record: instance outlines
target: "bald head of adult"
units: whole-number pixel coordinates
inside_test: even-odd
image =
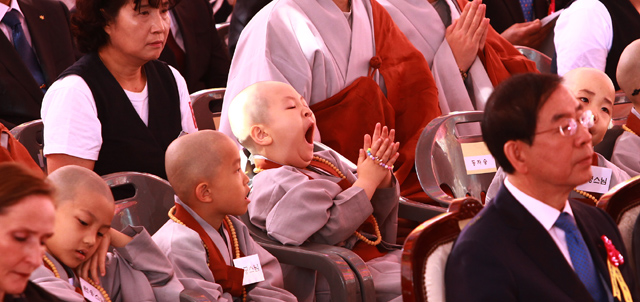
[[[633,103],[636,108],[640,107],[640,39],[638,39],[629,44],[624,50],[620,57],[617,68],[616,75],[618,83],[626,95]]]
[[[241,91],[233,100],[229,108],[229,119],[231,128],[234,135],[243,146],[248,149],[251,153],[256,154],[256,145],[251,136],[252,128],[260,124],[265,125],[270,122],[269,109],[273,102],[274,98],[278,97],[282,91],[294,90],[290,85],[281,82],[271,81],[264,81],[255,83]]]
[[[220,165],[224,160],[223,147],[231,145],[236,146],[234,142],[226,135],[220,132],[211,130],[202,130],[197,132],[188,134],[177,139],[170,144],[166,152],[165,159],[165,166],[168,179],[176,194],[182,201],[188,204],[195,198],[195,189],[198,184],[204,181],[208,181],[213,178],[217,172]]]
[[[64,203],[77,200],[79,196],[89,192],[100,195],[111,204],[115,202],[111,191],[109,187],[103,179],[93,171],[83,167],[73,165],[69,165],[60,168],[51,173],[48,177],[49,181],[56,187],[55,202],[57,207]]]

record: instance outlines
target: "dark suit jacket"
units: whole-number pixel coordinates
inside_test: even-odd
[[[190,93],[207,88],[217,88],[226,86],[230,63],[230,59],[225,45],[218,35],[213,18],[212,9],[207,0],[182,0],[173,9],[183,38],[185,49],[185,69],[180,71],[186,81]],[[166,45],[159,59],[175,67],[177,66],[175,57],[169,47]]]
[[[499,33],[501,33],[513,24],[525,22],[524,15],[518,0],[484,0],[483,3],[486,4],[486,17],[490,19],[490,23],[495,30]],[[541,19],[548,15],[549,4],[549,0],[533,0],[534,18]],[[567,6],[572,0],[556,0],[556,11]]]
[[[60,73],[76,61],[76,54],[69,23],[69,12],[63,2],[54,0],[18,0],[20,8],[24,15],[31,38],[33,46],[44,74],[47,87],[52,84]],[[10,41],[4,34],[0,34],[0,122],[9,128],[25,122],[40,118],[40,111],[42,100],[44,95],[24,63]]]
[[[445,276],[447,302],[466,301],[573,301],[578,302],[593,301],[589,293],[546,230],[511,194],[503,185],[493,202],[480,212],[468,226],[464,229],[455,243],[451,254],[447,262]],[[596,269],[605,280],[606,287],[611,293],[611,283],[607,267],[606,251],[600,236],[606,235],[620,252],[628,259],[618,230],[612,219],[603,211],[595,207],[576,201],[569,201],[579,228],[594,260]],[[634,301],[638,300],[631,264],[627,261],[619,267],[632,293]]]

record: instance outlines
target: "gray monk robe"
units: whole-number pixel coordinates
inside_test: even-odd
[[[288,165],[262,171],[253,178],[253,189],[249,196],[251,202],[248,207],[249,218],[253,224],[267,231],[268,235],[284,244],[299,245],[307,241],[341,246],[353,250],[359,240],[354,234],[372,214],[376,218],[383,239],[382,246],[391,247],[386,242],[396,242],[399,187],[394,178],[392,188],[378,189],[370,201],[362,188],[354,187],[344,189],[338,184],[342,179],[315,168],[299,169]],[[400,270],[401,250],[389,248],[385,255],[366,261],[371,272],[379,301],[388,301],[394,299],[401,299]],[[295,275],[295,284],[296,294],[300,300],[311,301],[314,297],[315,274],[305,274],[291,267],[286,267],[285,274]],[[326,159],[334,165],[346,176],[350,184],[356,181],[356,175],[340,162],[337,154],[331,151],[322,151],[314,154],[320,157]],[[375,240],[374,236],[367,232],[361,231],[369,239]]]
[[[115,249],[115,253],[108,253],[106,265],[106,275],[100,278],[100,284],[105,290],[113,302],[119,301],[124,302],[137,301],[135,302],[158,301],[174,302],[179,300],[179,293],[184,289],[174,274],[171,264],[154,243],[147,231],[142,227],[128,227],[122,232],[134,239],[124,247]],[[78,284],[77,277],[69,274],[66,268],[51,255],[47,253],[47,257],[54,265],[60,277],[56,278],[52,270],[42,265],[32,273],[30,280],[57,297],[64,301],[75,302],[85,302],[84,298],[68,280],[75,279],[74,283]]]
[[[628,116],[626,126],[630,130],[635,132],[625,131],[620,135],[616,141],[611,161],[625,171],[632,177],[640,175],[640,135],[640,114],[633,107],[632,110]]]
[[[237,297],[233,297],[229,292],[225,292],[221,285],[217,283],[207,264],[207,255],[202,240],[197,232],[184,225],[168,220],[163,227],[154,234],[153,239],[173,264],[177,277],[186,289],[197,290],[203,294],[212,301],[242,301]],[[278,261],[251,238],[248,230],[242,222],[233,216],[229,216],[236,231],[239,246],[242,253],[247,256],[257,254],[263,271],[265,280],[245,287],[247,294],[247,301],[297,301],[294,295],[283,289],[282,272]],[[223,227],[224,237],[191,209],[176,197],[176,203],[181,205],[197,222],[207,233],[224,259],[226,265],[232,265],[233,256],[231,246],[227,244],[232,242],[229,232]]]

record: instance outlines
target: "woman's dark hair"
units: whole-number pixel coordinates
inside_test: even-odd
[[[134,10],[139,10],[141,5],[142,0],[76,0],[76,11],[71,18],[71,28],[76,39],[77,46],[81,52],[86,53],[95,52],[105,45],[109,42],[109,37],[104,29],[107,24],[116,18],[121,8],[132,1],[134,4]],[[162,5],[163,0],[149,0],[148,5],[156,9]],[[169,0],[169,9],[175,6],[181,0]]]
[[[21,164],[13,162],[8,162],[4,163],[0,163],[0,214],[4,212],[5,209],[17,203],[24,198],[33,195],[44,195],[53,198],[53,188],[41,175],[37,175],[25,166]]]
[[[553,74],[538,74],[528,73],[514,76],[499,84],[488,99],[481,127],[484,140],[490,152],[505,172],[510,174],[514,172],[514,168],[505,156],[503,146],[510,140],[519,140],[532,145],[537,125],[537,118],[539,111],[562,82],[561,78]]]

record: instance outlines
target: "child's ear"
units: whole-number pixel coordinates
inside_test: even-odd
[[[202,202],[209,202],[213,201],[213,193],[211,187],[211,186],[207,185],[209,184],[204,182],[198,184],[195,189],[195,194],[197,199]]]
[[[266,130],[264,125],[258,124],[260,125],[254,125],[252,126],[250,131],[250,135],[252,139],[257,145],[262,146],[267,146],[272,144],[273,143],[273,139],[270,135]]]

